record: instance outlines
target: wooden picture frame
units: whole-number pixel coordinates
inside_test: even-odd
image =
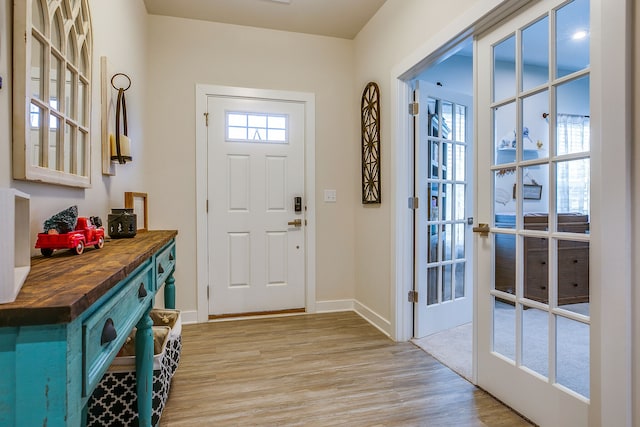
[[[126,209],[133,209],[133,213],[137,215],[136,222],[137,220],[137,232],[141,232],[148,231],[148,212],[147,193],[137,192],[124,192],[124,203]]]
[[[523,200],[541,200],[542,190],[542,185],[534,184],[523,184]],[[513,199],[515,199],[517,195],[517,186],[515,183],[513,186]]]

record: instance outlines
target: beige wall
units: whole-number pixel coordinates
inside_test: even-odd
[[[355,40],[356,66],[354,99],[359,99],[367,82],[374,81],[378,83],[381,93],[381,147],[382,205],[373,207],[359,204],[356,208],[357,223],[356,234],[356,299],[380,316],[393,324],[395,313],[393,309],[395,286],[391,262],[394,254],[393,228],[392,219],[395,195],[392,190],[392,175],[402,173],[394,169],[391,160],[395,145],[406,141],[396,141],[392,127],[392,97],[396,96],[392,86],[392,70],[424,44],[449,25],[457,15],[451,13],[451,3],[434,0],[388,0],[379,11],[358,35]],[[460,14],[478,2],[473,0],[461,0],[456,2],[456,14]],[[429,19],[435,16],[439,19]]]
[[[147,151],[147,166],[144,172],[150,177],[146,190],[149,194],[151,228],[178,228],[177,306],[184,310],[196,310],[196,265],[195,122],[195,85],[202,84],[310,92],[316,95],[316,170],[317,268],[316,301],[350,299],[354,297],[355,268],[354,263],[354,200],[359,199],[359,155],[357,113],[355,109],[353,77],[354,72],[353,43],[347,40],[158,16],[149,16],[149,41],[147,82],[150,89],[147,99],[147,135],[154,147]],[[336,189],[338,202],[329,205],[322,201],[323,189]]]
[[[92,66],[92,78],[93,84],[91,122],[91,158],[92,170],[91,177],[92,187],[87,190],[12,180],[11,167],[11,62],[12,0],[0,0],[0,74],[3,78],[3,87],[0,91],[0,187],[14,187],[31,195],[31,232],[34,245],[37,232],[41,231],[43,221],[53,214],[74,204],[78,205],[80,215],[100,216],[106,224],[107,215],[111,207],[123,207],[123,191],[136,191],[143,186],[144,176],[139,154],[144,150],[144,115],[145,81],[146,11],[142,1],[114,0],[107,2],[100,0],[89,0],[92,17],[94,44],[94,56]],[[129,74],[133,81],[132,89],[127,93],[127,100],[129,116],[129,130],[134,142],[134,156],[138,157],[136,166],[120,169],[116,177],[103,178],[101,174],[100,157],[100,100],[99,55],[107,55],[118,69]],[[119,30],[114,32],[114,25],[117,21]]]

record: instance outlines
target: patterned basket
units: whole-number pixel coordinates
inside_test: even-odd
[[[171,309],[152,309],[150,315],[154,326],[167,326],[171,328],[168,339],[167,346],[167,363],[169,367],[170,374],[172,378],[177,368],[179,363],[182,346],[181,335],[181,318],[179,310]]]
[[[87,427],[102,427],[109,426],[113,427],[138,426],[135,355],[135,337],[136,329],[134,328],[124,345],[94,391],[87,404]],[[164,326],[153,326],[154,344],[152,412],[152,424],[157,425],[167,400],[171,379],[171,374],[167,356],[168,350],[167,344],[171,328]]]

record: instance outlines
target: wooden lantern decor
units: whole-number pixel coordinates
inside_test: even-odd
[[[362,170],[362,204],[381,204],[380,159],[380,121],[379,88],[376,83],[370,81],[365,88],[362,96],[361,107],[361,134]]]

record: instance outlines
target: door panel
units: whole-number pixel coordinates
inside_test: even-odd
[[[589,87],[581,83],[589,80],[589,71],[580,55],[584,47],[567,50],[563,47],[577,30],[589,29],[589,0],[541,1],[477,40],[478,112],[478,194],[477,199],[478,221],[491,225],[488,237],[477,236],[478,385],[541,426],[579,426],[588,424],[589,386],[589,324],[588,267],[590,178],[589,173]],[[577,166],[568,174],[564,165],[574,162]],[[588,40],[574,38],[573,43],[588,44]],[[581,367],[571,371],[568,366]]]
[[[210,315],[227,315],[299,309],[305,308],[305,231],[304,210],[296,212],[294,208],[294,197],[304,198],[304,107],[302,103],[255,99],[211,96],[208,100],[209,125],[208,130],[209,253]]]
[[[414,336],[418,338],[470,322],[472,317],[473,288],[471,284],[471,236],[466,220],[472,208],[469,196],[471,182],[468,181],[472,146],[470,138],[472,126],[471,98],[419,80],[415,88],[421,111],[416,128],[415,160],[415,189],[421,203],[416,212],[415,237],[417,251],[415,260],[416,274],[415,279],[419,297],[415,309]]]

